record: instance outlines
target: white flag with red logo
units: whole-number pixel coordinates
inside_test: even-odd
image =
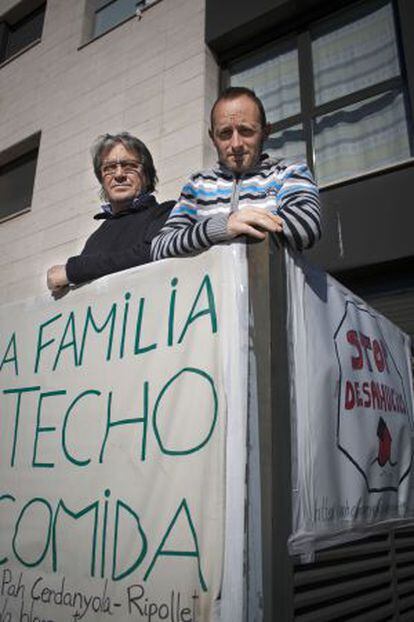
[[[291,553],[307,554],[317,549],[353,539],[391,522],[396,523],[414,522],[413,407],[413,390],[410,359],[410,338],[397,327],[328,275],[306,264],[303,259],[287,255],[288,286],[288,333],[290,344],[290,373],[292,390],[293,524],[290,546]]]

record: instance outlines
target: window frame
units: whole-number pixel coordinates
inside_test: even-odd
[[[47,6],[47,1],[43,0],[35,3],[25,2],[21,3],[0,17],[0,67],[10,62],[41,42],[43,34],[44,24]],[[40,35],[35,38],[11,54],[7,56],[7,50],[10,34],[20,27],[24,25],[36,16],[43,13],[43,18],[40,31]]]
[[[309,23],[302,29],[294,31],[240,57],[231,59],[222,72],[221,86],[225,88],[231,84],[231,63],[255,56],[258,52],[267,50],[284,45],[295,47],[298,53],[298,63],[300,106],[300,112],[270,124],[270,135],[280,132],[300,124],[303,129],[304,140],[306,147],[306,159],[311,170],[315,174],[315,151],[314,122],[317,117],[337,111],[349,105],[357,104],[390,91],[399,89],[402,93],[406,114],[411,157],[406,159],[346,178],[320,184],[321,188],[332,187],[370,176],[414,162],[414,127],[413,112],[414,102],[410,102],[410,98],[398,6],[398,0],[389,0],[392,9],[400,71],[399,75],[317,105],[315,101],[314,76],[312,53],[312,31],[328,24],[335,24],[339,26],[344,23],[343,16],[354,12],[356,17],[367,11],[366,3],[362,1],[355,2]],[[376,6],[380,7],[388,3],[388,0],[378,0]],[[374,0],[369,6],[375,5]]]
[[[85,17],[81,43],[77,50],[81,49],[90,43],[103,37],[132,19],[136,18],[136,14],[135,12],[131,15],[114,24],[104,31],[98,34],[95,34],[95,26],[97,13],[117,0],[86,0],[85,5]],[[136,0],[137,8],[142,14],[156,4],[157,4],[163,0]],[[142,6],[137,6],[143,3],[146,3]]]
[[[22,164],[22,160],[30,160],[32,156],[36,153],[36,160],[33,173],[33,178],[31,178],[30,203],[6,215],[2,216],[0,211],[0,224],[27,212],[31,211],[39,156],[41,132],[37,132],[18,143],[11,146],[0,153],[0,178],[5,170],[10,169]]]

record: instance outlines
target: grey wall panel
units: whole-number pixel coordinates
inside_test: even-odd
[[[316,19],[336,9],[351,3],[353,0],[303,0],[299,2],[292,0],[257,0],[253,2],[249,0],[206,0],[206,42],[222,60],[237,55],[242,50],[257,47],[260,42],[265,43],[299,27],[308,21]]]
[[[311,260],[328,271],[343,271],[360,266],[365,266],[411,256],[413,252],[414,213],[413,209],[414,165],[410,164],[403,168],[345,184],[341,186],[321,191],[323,207],[323,240],[308,255]]]

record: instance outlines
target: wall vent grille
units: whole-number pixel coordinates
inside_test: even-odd
[[[350,543],[319,552],[314,562],[309,564],[294,564],[294,622],[414,622],[414,528],[405,528],[381,533]]]

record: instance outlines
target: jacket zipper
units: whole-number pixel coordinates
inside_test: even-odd
[[[238,177],[234,177],[233,181],[232,190],[230,209],[231,213],[239,210],[239,199],[240,189],[242,177],[236,178]]]

